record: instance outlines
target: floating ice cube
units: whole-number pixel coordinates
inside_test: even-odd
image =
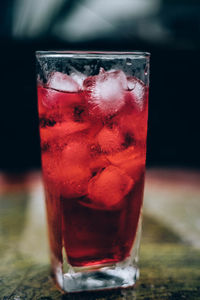
[[[117,167],[113,166],[108,166],[99,174],[95,176],[89,181],[88,188],[88,195],[91,201],[91,206],[97,209],[115,209],[119,208],[119,206],[123,204],[123,198],[128,194],[132,187],[134,182],[131,178]]]
[[[92,104],[94,108],[97,107],[103,115],[108,115],[113,114],[120,110],[120,108],[124,105],[125,101],[125,91],[123,91],[127,89],[127,80],[125,74],[121,71],[115,71],[105,72],[102,68],[99,75],[89,77],[84,81],[83,86],[86,92],[89,92],[89,97],[88,101]]]
[[[59,109],[65,107],[65,108],[69,107],[70,108],[72,104],[76,105],[82,103],[82,100],[81,93],[68,93],[61,91],[59,91],[52,89],[42,87],[38,87],[38,104],[39,114],[47,114],[49,113],[49,109]]]
[[[47,83],[47,86],[50,88],[55,89],[60,91],[71,92],[78,92],[79,90],[79,86],[77,82],[71,77],[66,74],[64,74],[60,72],[56,72],[52,73]]]
[[[75,70],[70,74],[70,77],[78,84],[80,89],[82,89],[84,80],[86,79],[86,75],[79,72]]]
[[[129,77],[128,76],[127,81],[129,92],[132,96],[132,100],[136,105],[139,109],[140,110],[142,110],[144,106],[145,86],[143,82],[138,79],[134,77]]]

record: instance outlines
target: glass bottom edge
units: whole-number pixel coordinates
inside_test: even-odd
[[[55,278],[57,283],[62,290],[67,293],[73,293],[87,291],[107,290],[112,289],[133,287],[139,277],[139,271],[138,267],[134,266],[128,266],[124,267],[116,265],[112,267],[103,267],[97,270],[88,271],[82,272],[72,272],[74,273],[69,272],[62,275],[59,271],[55,273]]]

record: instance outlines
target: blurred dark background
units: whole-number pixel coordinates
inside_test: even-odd
[[[138,50],[151,52],[151,62],[148,146],[147,161],[147,166],[169,166],[195,168],[200,168],[200,130],[199,121],[200,101],[199,92],[200,70],[200,0],[189,0],[0,0],[0,71],[1,103],[0,118],[1,128],[0,167],[3,171],[18,172],[40,167],[39,135],[38,137],[37,119],[35,67],[35,50],[61,49],[66,50]]]

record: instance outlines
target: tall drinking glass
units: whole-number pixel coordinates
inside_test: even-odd
[[[145,167],[148,105],[149,67],[149,54],[137,52],[96,52],[38,51],[36,55],[37,65],[38,104],[43,178],[45,191],[52,272],[59,287],[67,292],[71,292],[133,286],[139,274],[137,263],[141,231],[141,213],[143,198]]]

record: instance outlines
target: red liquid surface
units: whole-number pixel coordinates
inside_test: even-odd
[[[144,90],[139,104],[132,91],[127,89],[123,93],[123,100],[116,111],[108,105],[104,108],[91,101],[91,91],[87,89],[69,93],[52,89],[46,86],[38,86],[38,106],[39,110],[43,176],[45,186],[47,213],[51,251],[58,260],[62,262],[62,249],[64,245],[69,263],[73,266],[83,266],[122,261],[129,256],[135,237],[142,204],[145,166],[147,121],[147,104],[148,91],[146,87],[142,86]]]

